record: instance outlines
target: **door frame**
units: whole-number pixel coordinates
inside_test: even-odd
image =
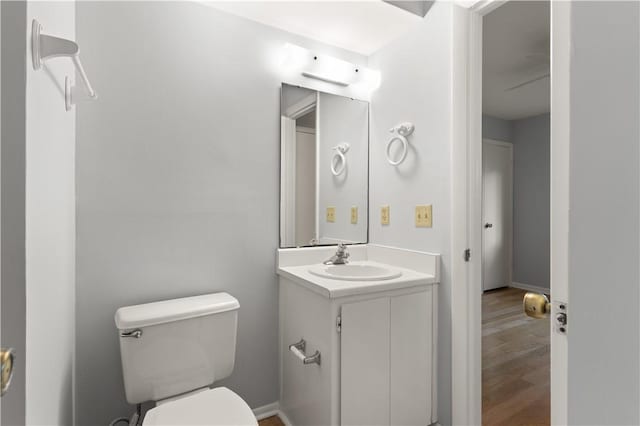
[[[452,186],[452,277],[451,304],[452,328],[452,424],[457,425],[480,425],[482,420],[481,367],[481,328],[482,260],[478,253],[482,252],[482,186],[482,29],[483,17],[504,4],[507,0],[457,0],[458,10],[454,11],[453,105]],[[568,292],[568,259],[570,108],[571,2],[551,1],[551,252],[551,281],[552,301],[570,302]],[[551,331],[551,425],[567,425],[567,337]],[[471,256],[465,261],[468,252]]]
[[[296,133],[298,128],[296,124],[296,120],[311,111],[317,107],[317,94],[310,94],[294,104],[288,107],[285,112],[281,116],[281,170],[280,193],[280,246],[295,246],[295,193],[296,171],[295,163],[296,155]]]
[[[483,178],[482,187],[482,213],[484,213],[484,144],[489,144],[506,148],[509,150],[509,168],[510,178],[508,183],[509,187],[509,195],[505,201],[510,207],[507,227],[507,238],[508,242],[507,249],[507,266],[508,270],[507,274],[508,278],[507,284],[510,285],[513,281],[513,187],[514,169],[513,144],[508,142],[496,140],[488,138],[483,138],[482,141],[483,148],[482,155],[483,164],[482,165]],[[481,247],[481,260],[483,266],[484,264],[484,244]],[[484,273],[481,277],[481,287],[484,292]],[[484,232],[481,233],[482,243],[484,243]],[[486,218],[482,217],[482,222],[484,222]]]

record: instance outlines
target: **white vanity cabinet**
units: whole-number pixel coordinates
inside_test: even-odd
[[[339,297],[319,291],[302,277],[280,271],[280,302],[281,412],[293,426],[312,425],[428,425],[436,422],[436,352],[437,284],[435,279],[416,281],[412,285],[381,290],[373,285],[371,289]],[[305,364],[288,348],[302,339],[306,341],[305,352],[307,356],[320,352],[320,364]]]

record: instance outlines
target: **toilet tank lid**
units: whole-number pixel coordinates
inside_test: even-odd
[[[240,305],[237,299],[227,293],[223,292],[162,301],[118,308],[114,317],[116,325],[119,330],[126,330],[203,316],[235,310],[239,309]]]

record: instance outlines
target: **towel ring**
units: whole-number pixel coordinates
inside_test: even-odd
[[[407,155],[408,151],[408,142],[407,138],[401,135],[395,135],[388,141],[386,149],[386,153],[387,159],[390,164],[394,166],[398,165],[404,161]],[[395,141],[401,142],[402,146],[402,152],[399,159],[394,161],[391,157],[390,151],[391,147]]]
[[[331,163],[331,170],[333,175],[337,176],[341,175],[344,171],[346,167],[347,162],[345,154],[349,149],[349,144],[344,143],[331,148],[336,151],[332,158]]]
[[[404,122],[393,127],[388,131],[395,135],[387,142],[386,151],[386,156],[388,161],[390,165],[396,166],[403,162],[407,156],[408,150],[408,142],[407,137],[413,133],[415,129],[414,123],[409,122]],[[391,147],[395,141],[399,141],[402,145],[402,151],[399,160],[393,160],[390,153]]]

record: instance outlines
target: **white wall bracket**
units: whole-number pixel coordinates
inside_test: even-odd
[[[97,99],[97,94],[93,88],[82,66],[79,56],[79,46],[73,41],[48,35],[41,34],[42,26],[35,18],[32,22],[32,60],[34,70],[41,70],[45,60],[58,57],[70,57],[86,89],[86,93],[79,92],[76,87],[72,85],[69,77],[65,77],[65,107],[68,112],[73,105],[80,101]]]

